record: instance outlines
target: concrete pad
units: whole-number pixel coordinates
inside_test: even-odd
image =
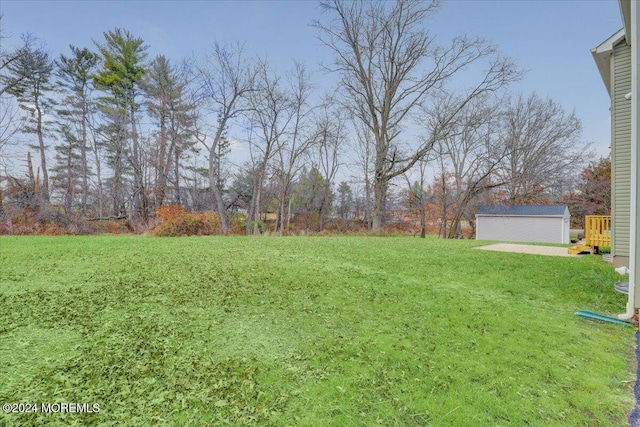
[[[503,252],[517,253],[552,256],[576,257],[580,255],[572,255],[568,253],[568,248],[564,247],[559,247],[543,246],[519,244],[503,243],[499,243],[477,247],[475,249]]]

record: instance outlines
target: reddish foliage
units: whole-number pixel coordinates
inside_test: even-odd
[[[610,215],[611,209],[611,162],[609,158],[600,158],[599,160],[591,162],[581,173],[581,180],[578,184],[576,190],[566,201],[570,208],[572,223],[573,227],[584,227],[584,215]]]
[[[43,232],[42,234],[49,236],[55,236],[62,235],[71,234],[68,230],[62,227],[55,223],[50,223],[45,227]]]
[[[104,226],[109,234],[122,234],[130,232],[129,228],[127,226],[126,222],[124,221],[109,220],[104,223]]]
[[[151,231],[151,235],[164,237],[177,236],[202,235],[207,235],[222,234],[219,216],[213,212],[189,212],[180,206],[174,205],[170,205],[159,209],[157,213],[160,218],[160,223]]]
[[[165,205],[161,206],[156,209],[156,215],[161,218],[162,221],[171,221],[188,212],[187,209],[180,205],[171,204],[169,205]]]

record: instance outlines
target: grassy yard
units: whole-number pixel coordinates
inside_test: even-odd
[[[472,249],[478,242],[411,238],[350,237],[260,238],[231,237],[156,238],[125,236],[92,237],[1,237],[0,247],[0,402],[67,403],[98,403],[98,414],[0,414],[0,425],[148,425],[407,426],[622,426],[632,406],[634,328],[593,322],[573,316],[580,308],[614,315],[624,308],[625,296],[614,293],[612,283],[620,278],[599,257],[561,258],[488,252]]]

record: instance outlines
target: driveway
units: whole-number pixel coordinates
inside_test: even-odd
[[[579,255],[572,255],[568,253],[568,248],[564,247],[542,246],[521,244],[503,243],[499,243],[477,247],[475,249],[503,252],[518,253],[538,255],[572,257],[576,257]]]

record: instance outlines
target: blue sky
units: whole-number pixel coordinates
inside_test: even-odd
[[[150,55],[163,54],[177,61],[186,57],[203,55],[214,41],[244,41],[248,52],[267,56],[283,71],[289,67],[293,59],[304,60],[312,70],[319,69],[318,63],[330,60],[330,53],[317,42],[315,30],[309,25],[313,19],[323,19],[317,1],[88,1],[56,1],[0,0],[2,33],[10,38],[2,41],[6,48],[24,32],[31,32],[45,42],[53,56],[68,52],[68,44],[93,47],[92,40],[103,41],[102,33],[117,27],[125,28],[148,43]],[[445,2],[433,21],[429,22],[430,31],[444,43],[460,33],[483,37],[498,45],[502,53],[513,58],[528,72],[524,80],[511,88],[515,92],[528,94],[532,92],[555,99],[569,111],[574,109],[583,122],[583,139],[594,142],[594,147],[600,155],[607,155],[610,137],[609,118],[609,99],[589,51],[622,27],[618,4],[616,0],[594,1],[489,1],[451,0]]]

